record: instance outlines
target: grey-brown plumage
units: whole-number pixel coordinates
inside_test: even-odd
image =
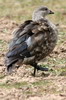
[[[9,50],[6,55],[6,58],[5,63],[7,67],[7,70],[10,71],[11,71],[12,68],[17,65],[20,66],[22,64],[29,64],[33,66],[34,68],[34,76],[37,68],[37,70],[47,71],[48,69],[37,65],[38,61],[42,60],[44,58],[50,54],[54,48],[56,44],[57,38],[57,29],[55,25],[51,23],[48,19],[44,18],[47,16],[45,15],[52,14],[54,13],[46,7],[42,6],[40,7],[36,10],[34,12],[32,16],[32,20],[28,20],[26,21],[18,27],[14,33],[14,37],[11,42],[9,46]]]

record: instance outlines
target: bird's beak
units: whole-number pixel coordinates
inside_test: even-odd
[[[49,13],[50,14],[54,14],[54,12],[50,10]]]

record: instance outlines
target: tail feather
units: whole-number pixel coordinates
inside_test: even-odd
[[[13,68],[15,67],[13,66],[18,60],[18,59],[11,57],[13,58],[7,58],[6,56],[5,61],[5,66],[7,67],[7,71],[11,73]]]

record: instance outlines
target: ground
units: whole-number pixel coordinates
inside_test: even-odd
[[[66,27],[66,1],[64,0],[63,1],[59,0],[18,0],[0,0],[0,5],[1,3],[0,10],[0,100],[37,100],[66,100],[66,31],[65,33]],[[38,63],[40,64],[44,67],[49,67],[47,68],[52,69],[48,72],[43,72],[39,71],[36,73],[36,77],[32,77],[33,67],[24,65],[22,66],[17,70],[16,70],[10,75],[7,73],[6,68],[4,64],[5,55],[8,49],[8,44],[12,38],[13,36],[13,34],[12,33],[15,28],[19,26],[18,25],[26,20],[31,18],[32,11],[38,6],[40,6],[41,5],[45,5],[47,6],[55,12],[55,15],[51,16],[49,16],[50,20],[52,20],[54,23],[58,25],[58,41],[56,46],[53,52],[45,59]]]

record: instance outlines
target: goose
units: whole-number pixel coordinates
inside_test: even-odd
[[[49,20],[48,19],[46,16],[50,14],[54,14],[54,12],[49,9],[47,8],[49,7],[41,6],[39,7],[34,11],[32,15],[32,19],[30,20],[26,20],[25,22],[18,26],[18,28],[12,33],[14,34],[13,38],[10,43],[9,46],[8,52],[6,53],[5,60],[5,66],[7,67],[7,71],[10,72],[12,72],[13,68],[17,67],[15,68],[17,68],[23,65],[23,64],[30,65],[34,67],[34,71],[33,74],[35,77],[36,71],[36,70],[47,71],[50,69],[43,67],[39,65],[38,64],[39,60],[40,61],[47,56],[52,52],[55,46],[57,41],[57,37],[58,31],[56,25],[54,24]]]

